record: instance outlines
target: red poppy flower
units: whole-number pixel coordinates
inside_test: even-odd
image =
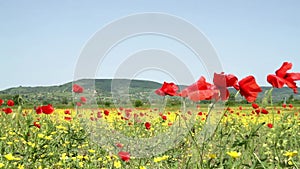
[[[267,110],[263,108],[262,110],[261,108],[261,113],[264,114],[268,114],[269,113],[268,110]]]
[[[8,106],[14,106],[14,101],[12,100],[8,100],[7,103]]]
[[[188,97],[189,94],[195,92],[195,91],[204,90],[211,89],[213,85],[209,83],[207,83],[205,77],[201,76],[198,81],[189,86],[182,90],[179,94],[179,96],[184,97]]]
[[[122,160],[126,162],[129,162],[130,158],[130,154],[127,152],[122,151],[118,153],[118,154],[121,159]]]
[[[174,96],[176,95],[179,88],[174,83],[170,83],[164,82],[164,83],[161,88],[158,89],[154,92],[158,95],[163,96],[167,95]]]
[[[76,105],[79,107],[82,105],[81,102],[76,102]]]
[[[252,76],[248,76],[238,82],[240,91],[240,94],[245,97],[248,102],[254,102],[256,99],[258,95],[258,93],[262,92],[262,90],[257,84],[254,77]]]
[[[66,116],[63,118],[67,121],[71,121],[72,119],[72,117]]]
[[[272,123],[268,123],[267,125],[268,126],[266,127],[273,128],[273,124]]]
[[[40,128],[41,128],[41,125],[37,122],[35,122],[33,123],[35,127]]]
[[[119,143],[118,144],[117,142],[116,147],[121,148],[123,147],[123,144]]]
[[[238,89],[238,79],[235,75],[229,74],[227,75],[223,73],[225,72],[223,72],[220,74],[214,73],[214,77],[213,80],[214,84],[218,87],[233,87],[237,89]]]
[[[288,106],[286,104],[282,104],[282,107],[285,108]]]
[[[4,100],[0,99],[0,107],[4,102]]]
[[[258,109],[259,107],[259,105],[255,103],[252,103],[252,107],[255,109]]]
[[[11,108],[5,108],[1,110],[7,114],[9,114],[13,112]]]
[[[70,110],[66,110],[65,109],[64,114],[70,115],[71,114]]]
[[[213,81],[216,86],[220,91],[220,96],[222,100],[226,100],[228,99],[230,94],[228,89],[226,88],[229,87],[233,87],[237,89],[237,90],[239,89],[238,85],[238,81],[237,77],[231,74],[225,75],[223,71],[221,74],[214,73],[214,76]]]
[[[108,110],[104,110],[104,113],[107,117],[109,115],[109,111]]]
[[[165,115],[163,115],[161,116],[164,121],[167,120],[167,116]]]
[[[190,100],[195,101],[206,100],[210,100],[213,98],[218,98],[219,94],[219,90],[216,87],[216,86],[205,81],[207,80],[202,76],[201,76],[199,80],[191,85],[182,90],[178,95],[182,97],[189,97]]]
[[[84,89],[83,87],[77,84],[73,84],[73,92],[78,93],[82,93]]]
[[[203,90],[195,91],[191,93],[190,92],[188,96],[190,100],[195,101],[208,100],[212,100],[213,98],[216,99],[219,97],[219,90],[213,89],[209,89],[207,90]]]
[[[145,128],[148,130],[150,130],[151,126],[151,123],[150,122],[146,122],[145,124]]]
[[[42,106],[41,108],[43,113],[46,114],[52,114],[54,111],[54,109],[51,104],[46,105],[48,106]]]
[[[37,114],[41,114],[43,112],[42,107],[41,108],[40,106],[35,109],[35,110]]]
[[[274,74],[271,74],[267,76],[267,80],[273,87],[277,88],[281,88],[286,84],[289,88],[293,89],[294,93],[297,93],[297,86],[295,81],[296,81],[300,80],[300,73],[288,73],[286,72],[292,68],[292,63],[286,62],[284,62],[280,68],[275,72],[275,76]]]
[[[87,101],[86,97],[82,96],[81,98],[80,96],[80,99],[82,103],[86,103]]]
[[[289,108],[293,108],[293,105],[291,104],[289,104]]]

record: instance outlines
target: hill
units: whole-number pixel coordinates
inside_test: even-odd
[[[35,105],[52,103],[53,104],[62,104],[68,106],[72,105],[72,81],[64,84],[55,86],[47,86],[29,87],[25,87],[21,86],[7,89],[0,92],[0,98],[5,99],[12,99],[20,95],[27,101],[26,104],[29,105]],[[161,84],[153,81],[138,80],[118,79],[114,80],[110,79],[95,79],[95,81],[88,79],[84,79],[76,82],[76,83],[81,84],[87,81],[92,81],[91,86],[95,85],[95,87],[99,103],[105,104],[105,102],[111,102],[112,81],[114,86],[115,90],[119,87],[129,86],[128,90],[131,96],[131,99],[138,99],[146,101],[150,93],[157,88],[161,87]],[[288,88],[283,88],[281,89],[273,89],[273,101],[277,102],[282,101],[286,98],[287,99],[295,99],[300,100],[300,94],[294,94],[292,90]],[[262,87],[263,91],[261,94],[260,92],[258,99],[263,98],[265,91],[270,90],[272,87]],[[234,94],[236,93],[235,89],[230,88],[230,93]],[[239,101],[243,100],[242,96],[235,99]],[[181,86],[182,89],[185,86]]]

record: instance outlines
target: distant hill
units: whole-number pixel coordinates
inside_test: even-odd
[[[60,85],[54,86],[25,87],[21,86],[7,89],[0,92],[0,98],[5,99],[5,98],[10,99],[17,95],[21,95],[26,101],[27,99],[27,104],[33,104],[60,103],[68,105],[72,104],[72,82],[71,82]],[[142,99],[147,99],[147,91],[148,93],[162,86],[162,84],[156,82],[143,80],[136,80],[118,79],[114,80],[110,79],[95,79],[95,81],[88,79],[84,79],[76,82],[76,83],[81,84],[87,81],[91,81],[91,85],[95,85],[95,88],[99,98],[102,102],[108,101],[111,96],[112,85],[112,81],[114,82],[114,86],[118,86],[122,87],[127,85],[129,87],[128,91],[132,94],[134,98],[144,100]],[[273,101],[281,101],[285,98],[287,99],[291,97],[300,100],[300,94],[294,94],[292,90],[288,88],[284,88],[280,89],[273,89]],[[260,95],[258,99],[260,99],[264,96],[264,92],[272,87],[262,87],[263,91]],[[236,93],[235,89],[230,88],[230,93]],[[239,99],[243,99],[241,96]],[[181,86],[182,89],[184,86]]]

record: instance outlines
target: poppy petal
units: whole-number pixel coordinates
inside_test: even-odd
[[[270,75],[267,76],[267,80],[273,87],[278,88],[282,88],[284,86],[285,82],[285,81],[284,79],[279,77],[275,75],[270,74]]]
[[[292,63],[286,62],[284,62],[280,68],[276,71],[276,75],[282,78],[284,78],[288,70],[290,70],[292,67]]]

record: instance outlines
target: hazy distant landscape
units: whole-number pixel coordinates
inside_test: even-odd
[[[45,104],[51,103],[52,104],[62,106],[73,106],[72,98],[72,81],[64,84],[55,86],[38,86],[34,87],[24,86],[15,87],[7,89],[0,91],[0,98],[5,99],[12,99],[16,98],[20,95],[25,101],[25,105],[29,106]],[[139,80],[133,80],[119,79],[115,82],[122,85],[126,83],[130,83],[129,93],[132,100],[140,100],[146,103],[149,95],[156,89],[162,86],[162,84],[153,81]],[[112,79],[96,79],[95,82],[96,95],[98,104],[103,106],[108,105],[112,102],[111,97],[111,85]],[[281,89],[273,89],[273,99],[274,103],[282,103],[286,97],[287,102],[292,101],[296,103],[300,102],[300,94],[294,94],[292,90],[286,87]],[[264,96],[265,91],[270,90],[272,87],[262,87],[263,91],[259,94],[258,103]],[[246,104],[246,102],[241,96],[237,96],[239,97],[234,98],[237,103],[241,102]],[[236,94],[236,90],[232,88],[228,88],[232,96],[232,97]],[[186,86],[178,86],[182,89]]]

